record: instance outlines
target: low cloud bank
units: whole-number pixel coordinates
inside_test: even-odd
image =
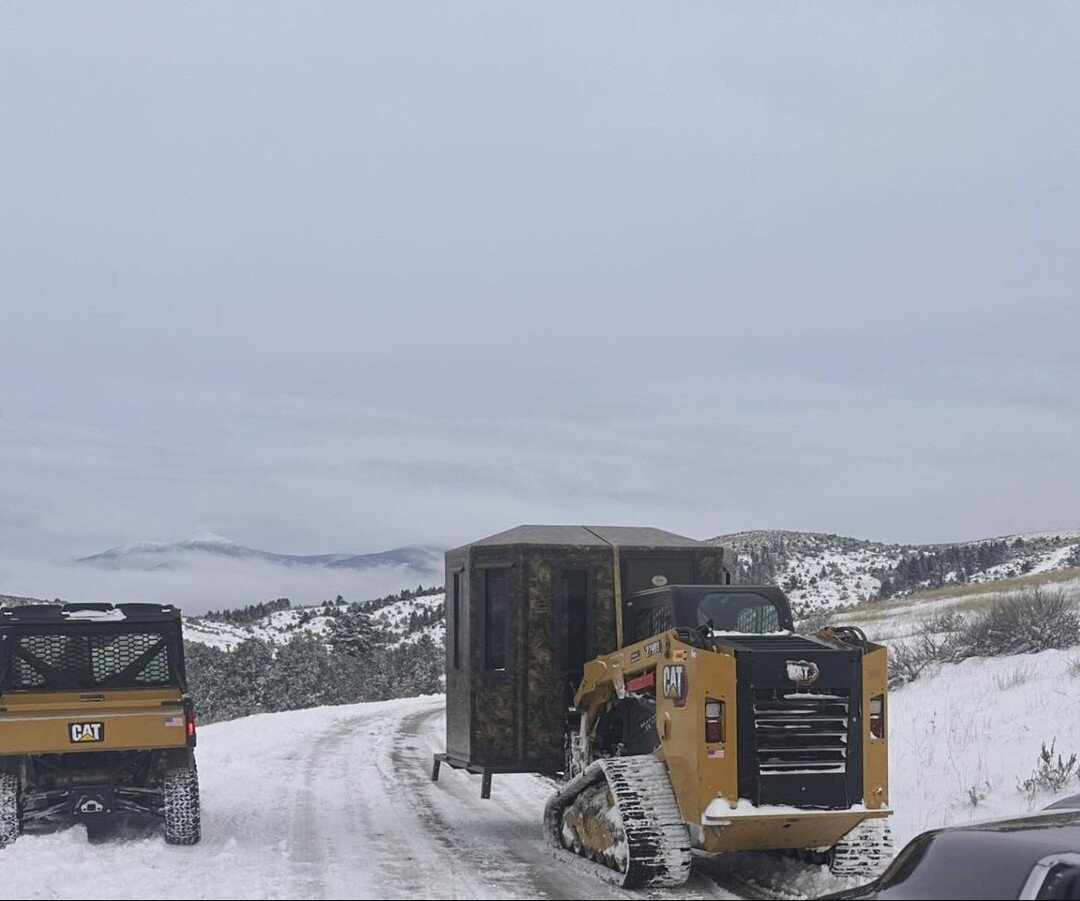
[[[187,554],[162,561],[167,565],[151,571],[113,569],[84,564],[0,558],[0,594],[41,598],[86,601],[149,601],[177,603],[190,615],[210,610],[233,607],[288,596],[294,604],[309,604],[341,594],[348,600],[362,600],[417,586],[441,584],[443,574],[437,570],[423,571],[405,566],[383,566],[361,571],[305,566],[288,566],[248,560],[225,560],[208,555]]]

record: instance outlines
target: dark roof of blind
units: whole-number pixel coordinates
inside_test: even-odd
[[[470,543],[466,546],[487,546],[528,544],[539,545],[558,545],[606,547],[612,544],[622,547],[670,547],[674,548],[702,546],[706,543],[691,538],[651,527],[556,525],[522,525]]]

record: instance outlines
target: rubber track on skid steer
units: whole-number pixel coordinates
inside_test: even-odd
[[[689,878],[691,863],[691,843],[689,833],[680,811],[665,763],[650,755],[598,759],[563,787],[546,805],[544,817],[545,836],[558,858],[571,860],[610,882],[629,888],[681,885]],[[592,861],[565,848],[561,839],[562,813],[583,790],[601,780],[606,780],[622,822],[627,842],[628,864],[624,873]]]
[[[892,833],[888,822],[883,819],[871,819],[862,822],[849,832],[832,850],[832,858],[829,868],[833,876],[875,878],[880,875],[893,857]]]

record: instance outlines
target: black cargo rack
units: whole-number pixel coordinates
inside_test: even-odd
[[[61,603],[0,607],[0,692],[36,690],[89,690],[174,685],[187,692],[181,610],[172,604],[134,603]]]
[[[149,603],[67,603],[57,604],[23,605],[12,607],[0,607],[0,627],[7,625],[41,625],[77,622],[95,623],[144,622],[180,622],[181,610],[173,605]],[[123,620],[105,617],[119,611],[123,616]],[[100,619],[93,614],[103,614]]]

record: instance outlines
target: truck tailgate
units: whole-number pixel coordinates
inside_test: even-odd
[[[11,692],[0,697],[0,756],[12,755],[184,747],[187,743],[186,722],[182,696],[174,689],[148,688],[80,692],[64,691]]]

